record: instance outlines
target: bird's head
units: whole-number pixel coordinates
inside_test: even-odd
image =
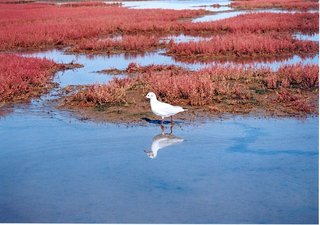
[[[156,158],[156,154],[152,151],[145,151],[147,150],[143,151],[146,153],[148,157],[152,159]]]
[[[146,96],[146,98],[151,99],[156,99],[156,97],[155,93],[151,92],[149,92]]]

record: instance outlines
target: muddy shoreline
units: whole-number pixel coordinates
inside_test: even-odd
[[[57,99],[52,101],[51,104],[59,110],[67,111],[80,120],[87,120],[97,122],[105,122],[119,124],[142,124],[146,122],[149,123],[160,124],[161,118],[152,113],[148,99],[143,97],[147,92],[140,90],[132,91],[128,94],[128,103],[123,104],[95,105],[82,105],[72,104],[70,101],[70,96],[61,96]],[[318,115],[318,110],[311,113],[302,112],[290,107],[271,102],[265,107],[258,104],[249,103],[247,104],[238,103],[237,101],[226,101],[221,103],[202,106],[181,105],[188,110],[187,111],[174,116],[174,121],[181,121],[189,123],[205,121],[205,120],[227,118],[238,116],[261,118],[294,118],[301,119]],[[313,102],[318,105],[317,96],[309,96]],[[165,121],[169,122],[170,118],[166,118]]]

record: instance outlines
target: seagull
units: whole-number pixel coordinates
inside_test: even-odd
[[[161,125],[163,125],[164,119],[166,117],[170,117],[171,119],[171,124],[173,124],[172,116],[180,112],[183,112],[187,110],[179,106],[173,106],[169,104],[162,102],[158,101],[156,96],[155,93],[151,92],[149,92],[145,97],[150,99],[151,109],[154,114],[161,117],[162,118]]]

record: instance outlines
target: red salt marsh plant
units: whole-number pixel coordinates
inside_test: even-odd
[[[289,88],[312,89],[319,87],[319,69],[318,65],[308,65],[297,64],[293,65],[285,65],[279,68],[279,70],[275,73],[270,73],[270,75],[266,77],[266,84],[268,88],[275,89],[280,87]]]
[[[221,34],[222,33],[257,33],[259,34],[269,32],[288,32],[292,33],[296,32],[309,33],[315,33],[319,32],[319,17],[318,13],[249,13],[247,14],[239,15],[234,17],[217,21],[207,22],[188,23],[184,23],[180,25],[180,29],[182,29],[184,33],[189,34],[194,34],[209,33],[207,34],[217,33]]]
[[[51,4],[0,4],[0,50],[25,49],[37,49],[61,46],[69,46],[84,38],[89,39],[96,37],[102,37],[107,35],[122,34],[137,34],[166,32],[173,27],[177,27],[179,20],[195,17],[204,14],[204,11],[184,10],[137,10],[114,6],[108,6],[98,7],[94,6],[78,7],[61,7]]]
[[[110,106],[115,105],[120,106],[124,104],[133,104],[137,105],[142,104],[144,94],[149,91],[154,91],[162,101],[194,107],[198,106],[211,108],[221,112],[248,112],[253,108],[261,107],[265,110],[269,110],[273,111],[276,104],[280,104],[283,109],[290,109],[293,114],[298,113],[312,113],[316,111],[314,104],[310,104],[310,99],[314,99],[318,92],[318,74],[319,70],[317,66],[296,64],[284,66],[277,71],[273,71],[269,68],[264,68],[258,69],[250,67],[232,65],[223,67],[221,66],[215,66],[197,71],[177,70],[174,74],[167,70],[159,71],[157,67],[153,66],[154,70],[135,65],[134,66],[144,72],[137,76],[123,79],[115,79],[110,84],[88,86],[76,94],[66,98],[69,105],[77,106]],[[268,79],[273,76],[277,77],[276,86],[269,86]],[[299,98],[292,98],[290,94],[295,92]],[[290,79],[289,86],[284,83],[284,79]],[[285,87],[289,90],[289,93],[280,91]],[[307,100],[303,102],[305,95]],[[132,96],[137,96],[132,100]],[[298,105],[302,107],[300,111]],[[300,74],[306,72],[303,76]]]
[[[204,59],[213,58],[247,58],[272,57],[284,55],[303,54],[318,52],[318,43],[310,41],[303,41],[292,39],[291,35],[280,35],[280,38],[272,34],[260,34],[260,35],[249,33],[238,33],[234,34],[227,34],[214,37],[208,41],[191,42],[183,43],[175,43],[171,41],[168,46],[168,54],[178,58],[199,58]]]
[[[316,108],[314,104],[310,101],[309,97],[302,94],[301,91],[291,90],[289,90],[285,88],[281,88],[277,93],[277,95],[275,101],[276,102],[286,106],[284,107],[288,108],[286,109],[298,111],[304,113],[312,113],[316,111],[315,108]]]
[[[279,8],[289,10],[302,10],[317,9],[319,8],[319,4],[317,0],[303,0],[305,1],[299,0],[268,0],[264,1],[258,0],[236,0],[231,2],[231,7],[241,9],[250,9],[271,8]]]
[[[97,6],[101,7],[106,6],[122,6],[122,2],[108,3],[100,1],[86,1],[84,2],[72,2],[62,3],[58,6],[67,7],[93,7]]]
[[[131,74],[136,73],[151,73],[165,71],[169,71],[171,75],[174,74],[178,74],[182,72],[188,72],[184,68],[173,65],[157,65],[153,64],[145,66],[141,66],[138,64],[134,63],[130,63],[124,72]]]
[[[115,78],[107,84],[101,84],[91,85],[80,91],[73,96],[72,97],[72,102],[77,102],[81,105],[93,105],[97,106],[102,105],[112,105],[125,103],[126,101],[125,97],[127,89],[129,89],[133,84],[133,80],[129,78],[117,79],[119,78]]]
[[[256,33],[271,32],[292,32],[310,33],[318,31],[318,15],[315,13],[278,14],[272,13],[264,13],[245,15],[220,21],[200,23],[193,23],[188,19],[206,14],[206,11],[196,10],[166,10],[152,9],[146,10],[130,9],[106,4],[103,6],[96,6],[92,3],[79,3],[80,7],[62,7],[54,4],[36,3],[29,4],[0,4],[0,51],[32,49],[44,49],[58,47],[72,46],[79,49],[86,46],[100,48],[97,43],[93,43],[96,39],[114,35],[150,36],[164,36],[183,33],[192,33],[197,35],[208,34],[212,35],[217,34],[234,32],[252,32]],[[127,48],[132,49],[133,44],[125,44],[120,41],[112,44],[119,44],[119,48]],[[101,46],[110,44],[101,42]]]
[[[5,102],[19,100],[27,100],[40,94],[48,90],[52,85],[52,80],[53,74],[57,71],[58,67],[54,62],[46,59],[32,58],[27,58],[9,54],[11,55],[0,55],[0,102]]]

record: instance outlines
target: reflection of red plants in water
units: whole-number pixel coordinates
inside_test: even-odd
[[[15,100],[25,100],[38,95],[49,88],[51,86],[49,82],[57,68],[55,63],[46,59],[30,58],[26,58],[14,55],[0,55],[0,102],[3,102]]]
[[[319,5],[317,0],[303,0],[305,1],[297,0],[268,0],[264,1],[256,0],[236,0],[232,2],[231,3],[231,7],[242,9],[247,9],[268,8],[278,8],[290,10],[301,10],[318,9]]]
[[[175,43],[171,41],[168,46],[168,53],[176,56],[177,57],[198,57],[205,58],[209,57],[213,58],[248,57],[252,58],[264,56],[264,57],[294,54],[309,53],[314,53],[318,51],[318,43],[311,41],[301,41],[292,39],[290,35],[283,35],[279,38],[271,34],[260,34],[260,35],[248,33],[237,33],[235,34],[228,34],[215,37],[208,41],[204,41],[183,43]]]
[[[71,49],[71,51],[78,52],[101,52],[109,54],[111,53],[128,52],[144,52],[148,50],[153,50],[159,47],[159,37],[152,36],[134,35],[124,35],[121,39],[115,40],[111,38],[99,39],[84,39],[77,43],[75,47]]]

